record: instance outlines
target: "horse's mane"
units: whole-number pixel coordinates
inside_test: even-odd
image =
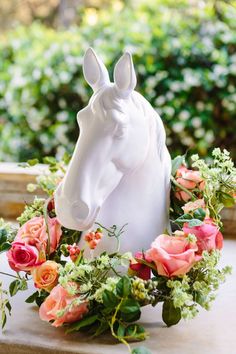
[[[163,123],[160,117],[156,111],[151,105],[143,96],[136,92],[134,92],[132,96],[132,98],[135,104],[141,106],[144,114],[150,121],[152,132],[154,129],[156,136],[157,152],[160,159],[163,163],[163,161],[166,155],[166,135]]]

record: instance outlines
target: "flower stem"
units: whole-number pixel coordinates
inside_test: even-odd
[[[172,176],[171,175],[171,180],[173,183],[174,184],[179,188],[181,189],[188,194],[191,198],[193,200],[195,199],[192,193],[187,189],[177,182],[175,178]]]
[[[0,274],[4,275],[15,278],[15,279],[19,279],[19,277],[13,275],[5,272],[0,271]]]

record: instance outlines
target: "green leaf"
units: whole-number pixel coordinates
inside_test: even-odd
[[[6,324],[7,318],[5,311],[3,309],[2,314],[1,320],[1,324],[2,330],[4,328]]]
[[[103,333],[109,329],[109,323],[104,321],[100,322],[100,324],[93,336],[95,337],[98,336]]]
[[[6,229],[2,228],[0,230],[0,244],[5,243],[7,240],[7,236],[8,234]]]
[[[37,297],[39,296],[39,292],[37,291],[35,292],[31,295],[24,301],[27,303],[34,303],[32,302],[36,301]]]
[[[44,163],[49,165],[53,166],[57,164],[57,160],[53,157],[49,156],[45,157],[44,156],[43,161]]]
[[[28,289],[28,285],[26,279],[21,279],[19,287],[19,290],[24,291]]]
[[[71,155],[67,152],[65,152],[62,158],[62,161],[67,165],[68,165],[71,159]]]
[[[9,288],[9,292],[11,296],[14,296],[17,292],[21,290],[22,291],[27,290],[28,287],[27,282],[25,279],[17,279],[15,280],[10,284]]]
[[[0,247],[0,253],[8,251],[11,247],[11,243],[7,242],[3,243]]]
[[[203,307],[206,303],[207,297],[205,296],[200,292],[196,292],[195,295],[194,299],[199,305]]]
[[[141,314],[140,307],[139,303],[136,300],[132,299],[127,299],[123,301],[121,307],[120,306],[121,316],[125,322],[132,322],[137,320],[139,319]]]
[[[134,348],[131,353],[132,354],[152,354],[150,350],[149,350],[143,346],[139,346],[139,347]]]
[[[198,209],[194,211],[193,215],[195,219],[198,219],[202,221],[204,220],[206,215],[206,211],[204,209],[200,208],[198,208]]]
[[[235,205],[235,203],[234,198],[230,195],[226,193],[221,191],[219,197],[221,203],[226,207],[231,207]]]
[[[118,282],[116,286],[116,291],[118,296],[122,297],[126,297],[130,294],[131,286],[130,280],[127,276],[123,276]]]
[[[119,324],[117,332],[117,336],[122,337],[120,338],[124,337],[126,328],[125,327],[124,325],[120,324]]]
[[[168,327],[169,327],[178,323],[181,319],[181,312],[179,308],[175,308],[172,300],[167,300],[163,302],[162,316],[163,320]]]
[[[21,282],[19,279],[17,279],[12,282],[11,283],[9,286],[9,292],[11,296],[13,296],[20,290],[20,286]]]
[[[31,166],[33,166],[39,163],[39,160],[37,159],[31,159],[26,162]]]
[[[8,310],[9,314],[10,316],[11,314],[12,307],[9,301],[7,301],[5,305]]]
[[[116,295],[112,292],[107,290],[105,290],[102,297],[104,306],[109,308],[113,308],[117,306],[119,302],[119,300]]]
[[[178,169],[181,165],[185,164],[185,155],[180,156],[180,155],[176,157],[172,160],[172,172],[171,172],[174,177]]]
[[[188,225],[191,229],[193,227],[202,225],[204,223],[200,220],[196,219],[193,219],[188,222]]]
[[[70,327],[66,332],[66,333],[70,333],[74,331],[78,331],[82,328],[90,325],[97,321],[98,317],[97,313],[96,315],[91,315],[93,316],[86,317],[70,326]]]
[[[121,312],[125,313],[129,313],[136,312],[140,310],[140,306],[138,302],[136,300],[132,299],[125,299],[122,303],[121,307],[120,308]]]
[[[184,214],[179,217],[175,220],[175,222],[180,223],[188,222],[188,221],[192,219],[192,215],[187,213],[188,214]]]

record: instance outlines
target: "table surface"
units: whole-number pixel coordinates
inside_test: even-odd
[[[153,354],[236,354],[236,275],[235,271],[236,265],[236,241],[226,239],[221,264],[228,264],[233,266],[233,273],[221,287],[216,300],[213,305],[211,311],[200,310],[199,315],[194,320],[188,321],[182,321],[176,326],[170,328],[166,328],[161,320],[161,305],[156,308],[146,308],[145,312],[141,320],[150,334],[150,338],[144,342],[139,343],[135,343],[132,347],[143,345],[150,349]],[[0,354],[46,354],[50,353],[57,354],[69,354],[73,353],[84,354],[117,354],[128,353],[123,344],[117,344],[110,335],[105,335],[99,338],[92,339],[85,334],[75,334],[65,335],[62,328],[55,329],[47,323],[40,320],[38,316],[37,307],[24,303],[24,299],[29,295],[30,291],[25,291],[13,297],[11,302],[13,306],[12,315],[8,322],[4,333],[0,334]],[[7,267],[5,257],[0,257],[0,269],[4,271]],[[9,279],[1,275],[6,286]]]

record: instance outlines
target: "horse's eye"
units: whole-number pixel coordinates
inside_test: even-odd
[[[110,111],[109,109],[109,120],[112,124],[114,127],[114,131],[113,129],[114,135],[114,137],[119,139],[120,138],[121,138],[126,134],[128,125],[126,121],[126,115],[121,111],[111,109]]]

